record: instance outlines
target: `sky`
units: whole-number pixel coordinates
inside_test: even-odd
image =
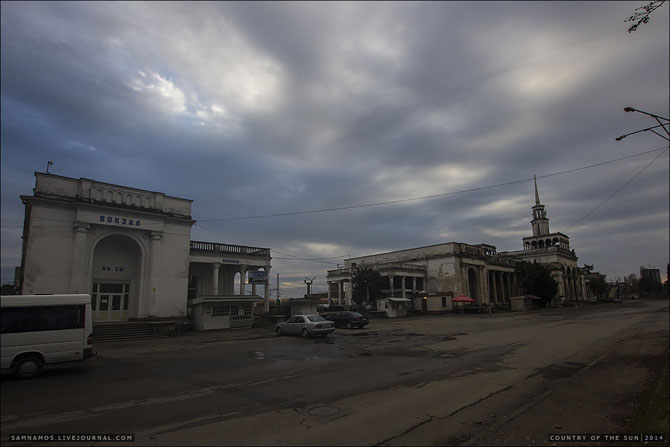
[[[1,2],[1,170],[2,282],[12,282],[14,267],[20,265],[23,206],[18,196],[32,194],[35,171],[44,172],[51,159],[50,173],[146,189],[193,200],[191,239],[272,248],[272,289],[279,273],[281,297],[300,297],[307,291],[303,279],[314,278],[312,292],[326,292],[326,271],[343,264],[345,258],[449,242],[494,244],[499,251],[522,250],[521,238],[531,235],[531,207],[534,203],[533,174],[552,229],[567,234],[581,265],[591,264],[611,281],[639,271],[639,266],[659,268],[664,279],[669,258],[669,160],[666,141],[647,131],[616,141],[614,137],[658,124],[648,115],[624,112],[626,106],[669,117],[669,19],[667,2],[632,34],[625,19],[647,2],[146,2]],[[335,208],[339,210],[293,214]]]

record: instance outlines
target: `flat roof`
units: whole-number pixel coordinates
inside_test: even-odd
[[[45,294],[43,295],[4,295],[0,297],[0,306],[3,308],[7,307],[30,306],[53,306],[60,305],[83,304],[91,304],[91,296],[88,294]]]

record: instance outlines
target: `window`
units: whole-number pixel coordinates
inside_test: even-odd
[[[212,310],[212,316],[230,316],[231,314],[231,310],[229,305],[221,305],[217,306],[214,306]]]
[[[441,300],[442,298],[442,307],[447,307],[446,297],[442,297]]]
[[[1,333],[8,333],[75,329],[84,327],[84,305],[62,305],[60,306],[46,306],[24,307],[11,308],[3,309],[1,313]]]
[[[189,279],[187,288],[187,299],[192,299],[197,297],[197,293],[198,289],[197,285],[198,283],[198,277],[193,275],[189,275]]]
[[[113,295],[112,298],[112,310],[120,310],[121,306],[121,295]]]
[[[108,284],[100,284],[100,293],[123,293],[125,284],[110,284],[106,283]]]
[[[106,311],[110,309],[128,311],[130,284],[124,283],[94,283],[91,295],[92,299],[92,311]],[[109,294],[114,294],[114,295],[110,304]],[[98,295],[107,295],[105,296],[100,296],[99,300],[98,299]],[[99,302],[99,308],[95,309]]]
[[[252,305],[248,305],[250,304],[244,306],[244,315],[247,316],[251,316],[252,314]]]

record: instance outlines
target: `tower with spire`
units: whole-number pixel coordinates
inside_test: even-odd
[[[549,228],[549,220],[546,216],[546,211],[544,206],[540,202],[536,179],[536,177],[534,174],[535,198],[535,204],[532,208],[533,220],[531,221],[533,234],[534,237],[545,236],[550,233]]]
[[[552,277],[558,284],[558,292],[554,300],[558,302],[581,300],[586,299],[587,295],[584,277],[577,264],[578,258],[575,252],[570,246],[569,236],[559,232],[551,232],[545,207],[540,201],[536,176],[533,177],[534,183],[535,203],[532,207],[532,220],[530,221],[532,229],[532,236],[523,237],[523,250],[507,252],[505,254],[527,262],[536,262],[550,268]]]
[[[532,208],[532,218],[531,223],[533,236],[523,238],[523,244],[524,250],[528,250],[549,249],[553,247],[566,250],[570,250],[569,237],[559,232],[551,233],[549,226],[549,220],[544,206],[540,201],[536,177],[534,174],[535,205]]]

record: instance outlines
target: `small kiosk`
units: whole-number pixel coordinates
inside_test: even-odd
[[[254,320],[254,311],[257,301],[262,300],[260,296],[255,295],[241,296],[202,296],[189,300],[188,304],[191,309],[191,317],[193,321],[195,330],[200,331],[235,328],[252,328]]]
[[[386,298],[377,300],[377,310],[386,312],[386,317],[389,318],[405,317],[408,312],[408,306],[413,302],[409,299],[403,298]]]

